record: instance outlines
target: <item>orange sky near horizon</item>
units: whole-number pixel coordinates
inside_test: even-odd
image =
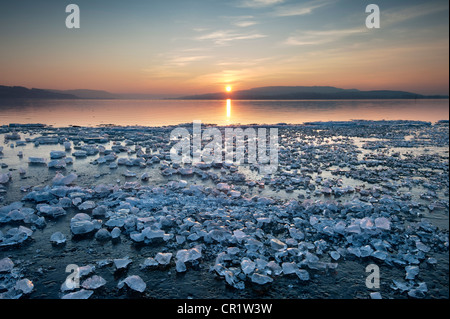
[[[64,27],[64,4],[26,1],[29,7],[9,3],[0,14],[0,40],[2,44],[0,71],[0,85],[62,90],[77,89],[105,90],[114,93],[169,94],[189,95],[225,91],[226,85],[231,85],[234,91],[264,86],[333,86],[346,89],[375,90],[383,89],[408,91],[423,94],[449,94],[449,58],[448,1],[378,1],[381,11],[381,29],[367,29],[364,23],[366,16],[363,6],[349,0],[317,1],[302,2],[285,0],[238,0],[232,3],[211,3],[200,0],[176,1],[176,5],[138,1],[127,6],[123,2],[112,1],[108,10],[94,3],[84,0],[77,1],[81,11],[81,29],[71,30]]]

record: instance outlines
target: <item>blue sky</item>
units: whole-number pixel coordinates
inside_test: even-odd
[[[221,0],[117,1],[74,0],[70,2],[18,0],[0,3],[0,39],[1,43],[0,84],[44,88],[67,89],[85,88],[106,90],[119,93],[201,93],[220,91],[226,84],[238,89],[274,85],[330,85],[345,88],[372,89],[396,89],[428,94],[448,94],[448,45],[449,40],[448,1],[394,1],[322,0],[302,1],[280,0]],[[371,3],[377,4],[381,11],[381,29],[367,29],[365,25],[365,6]],[[81,12],[81,29],[65,28],[65,7],[70,3],[78,4]]]

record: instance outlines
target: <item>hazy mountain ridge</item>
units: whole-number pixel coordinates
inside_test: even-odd
[[[0,98],[9,98],[13,99],[17,98],[36,99],[78,99],[78,97],[71,94],[59,93],[41,89],[34,89],[36,88],[29,89],[24,87],[18,86],[0,86]]]
[[[0,98],[53,99],[164,99],[207,100],[221,100],[229,98],[239,100],[308,100],[321,99],[325,100],[334,99],[439,99],[447,99],[449,96],[441,95],[433,95],[429,96],[410,92],[387,90],[381,90],[363,91],[356,89],[343,89],[330,86],[275,86],[261,87],[245,90],[235,91],[230,93],[220,92],[187,96],[173,95],[137,94],[116,94],[100,90],[79,89],[75,90],[31,89],[19,86],[0,86]]]
[[[448,96],[438,95],[428,96],[415,93],[402,91],[382,90],[363,91],[356,89],[344,89],[328,86],[273,86],[269,87],[262,87],[245,90],[236,91],[231,93],[225,93],[221,92],[198,95],[186,96],[178,99],[204,100],[209,99],[213,100],[220,99],[225,99],[229,98],[241,100],[266,100],[270,99],[277,100],[286,100],[290,99],[294,100],[315,99],[399,99],[413,99],[436,98],[448,98]]]

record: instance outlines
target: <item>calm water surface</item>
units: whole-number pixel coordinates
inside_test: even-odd
[[[262,101],[218,100],[211,101],[199,100],[195,101],[191,100],[0,100],[0,125],[12,123],[39,123],[61,127],[72,125],[89,126],[95,126],[104,124],[153,126],[174,125],[199,120],[205,123],[212,123],[220,125],[235,124],[271,124],[280,123],[299,124],[311,121],[340,121],[356,119],[379,120],[421,120],[433,122],[449,119],[449,99],[442,100],[325,100],[303,101],[282,101],[278,100]]]

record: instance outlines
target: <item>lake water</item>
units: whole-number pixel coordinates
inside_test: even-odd
[[[267,100],[263,101],[219,100],[66,100],[0,100],[0,125],[12,123],[39,123],[61,127],[72,125],[87,126],[93,126],[109,124],[122,125],[161,126],[192,122],[194,120],[221,125],[234,124],[273,124],[280,123],[299,124],[311,121],[342,121],[355,119],[378,120],[420,120],[433,122],[449,119],[449,99],[441,100],[323,100],[295,101]]]

